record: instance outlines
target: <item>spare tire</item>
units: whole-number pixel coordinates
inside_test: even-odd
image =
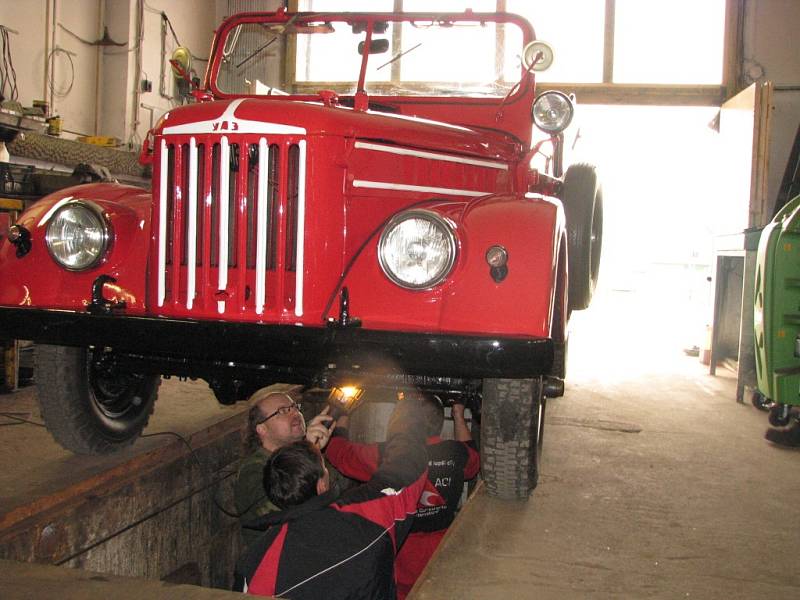
[[[585,309],[589,307],[597,283],[602,243],[602,227],[603,213],[602,189],[599,183],[595,166],[583,163],[577,163],[568,168],[565,175],[562,198],[566,217],[568,248],[568,295],[569,311]]]

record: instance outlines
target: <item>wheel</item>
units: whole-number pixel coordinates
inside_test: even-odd
[[[563,190],[563,201],[567,224],[568,246],[568,271],[569,283],[568,292],[569,310],[582,310],[589,307],[597,283],[602,243],[602,230],[603,210],[602,189],[598,181],[597,174],[594,166],[582,163],[569,166],[565,175]]]
[[[504,499],[525,500],[538,484],[539,464],[542,448],[544,421],[544,404],[541,379],[486,379],[483,383],[483,402],[481,412],[481,461],[482,475],[489,494]]]
[[[785,404],[773,403],[769,409],[768,420],[771,425],[775,427],[784,427],[789,424],[791,417],[791,405]]]
[[[562,379],[566,378],[568,348],[568,332],[565,320],[569,311],[565,288],[566,278],[566,262],[562,259],[566,252],[566,242],[562,239],[559,263],[557,271],[557,277],[551,334],[553,342],[554,354],[553,362],[550,372],[552,376]]]
[[[751,398],[751,402],[754,407],[760,410],[765,411],[769,411],[772,404],[770,400],[760,392],[756,390],[752,392]]]
[[[95,359],[90,349],[59,346],[37,345],[36,350],[36,377],[40,407],[45,424],[57,442],[65,448],[77,454],[106,454],[130,445],[140,434],[146,425],[153,410],[160,377],[113,372],[103,367],[103,362]]]

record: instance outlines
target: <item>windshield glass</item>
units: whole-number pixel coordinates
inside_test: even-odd
[[[374,21],[371,44],[367,47],[367,19],[359,21],[357,16],[320,15],[291,17],[287,23],[249,22],[240,24],[228,30],[217,50],[223,54],[216,70],[216,88],[224,94],[312,94],[322,89],[331,89],[343,95],[356,93],[363,53],[369,53],[364,90],[373,95],[414,95],[504,97],[520,77],[523,31],[514,23],[496,23],[485,20],[460,19],[455,15],[433,15],[411,21]]]

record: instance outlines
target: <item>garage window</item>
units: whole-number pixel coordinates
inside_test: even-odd
[[[719,105],[728,94],[736,61],[733,41],[738,17],[736,1],[732,0],[562,0],[556,2],[531,2],[527,0],[469,0],[458,4],[448,0],[362,0],[348,3],[347,10],[390,11],[395,10],[414,11],[461,10],[468,7],[475,11],[505,10],[523,15],[533,24],[538,38],[550,43],[555,49],[555,61],[552,69],[537,75],[540,90],[557,89],[577,93],[583,103],[610,104]],[[299,0],[297,9],[320,11],[342,9],[338,0]],[[478,64],[465,59],[464,64]]]
[[[507,0],[507,11],[521,14],[530,20],[536,30],[537,37],[554,45],[556,59],[552,69],[539,76],[539,81],[551,82],[645,84],[677,84],[718,85],[723,82],[726,0],[673,0],[665,1],[617,0],[561,0],[557,2],[532,3],[525,0]]]

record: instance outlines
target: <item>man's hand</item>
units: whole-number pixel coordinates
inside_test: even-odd
[[[327,444],[331,435],[333,427],[328,428],[333,419],[328,413],[330,407],[326,407],[322,412],[311,420],[307,427],[306,434],[306,439],[313,444],[317,446],[321,451]]]
[[[453,419],[454,427],[454,436],[457,441],[466,442],[473,440],[471,434],[467,426],[464,414],[465,410],[464,404],[459,402],[454,402],[451,407],[451,415]]]
[[[460,403],[453,403],[451,407],[451,414],[454,419],[458,418],[464,420],[465,408],[464,404]]]

